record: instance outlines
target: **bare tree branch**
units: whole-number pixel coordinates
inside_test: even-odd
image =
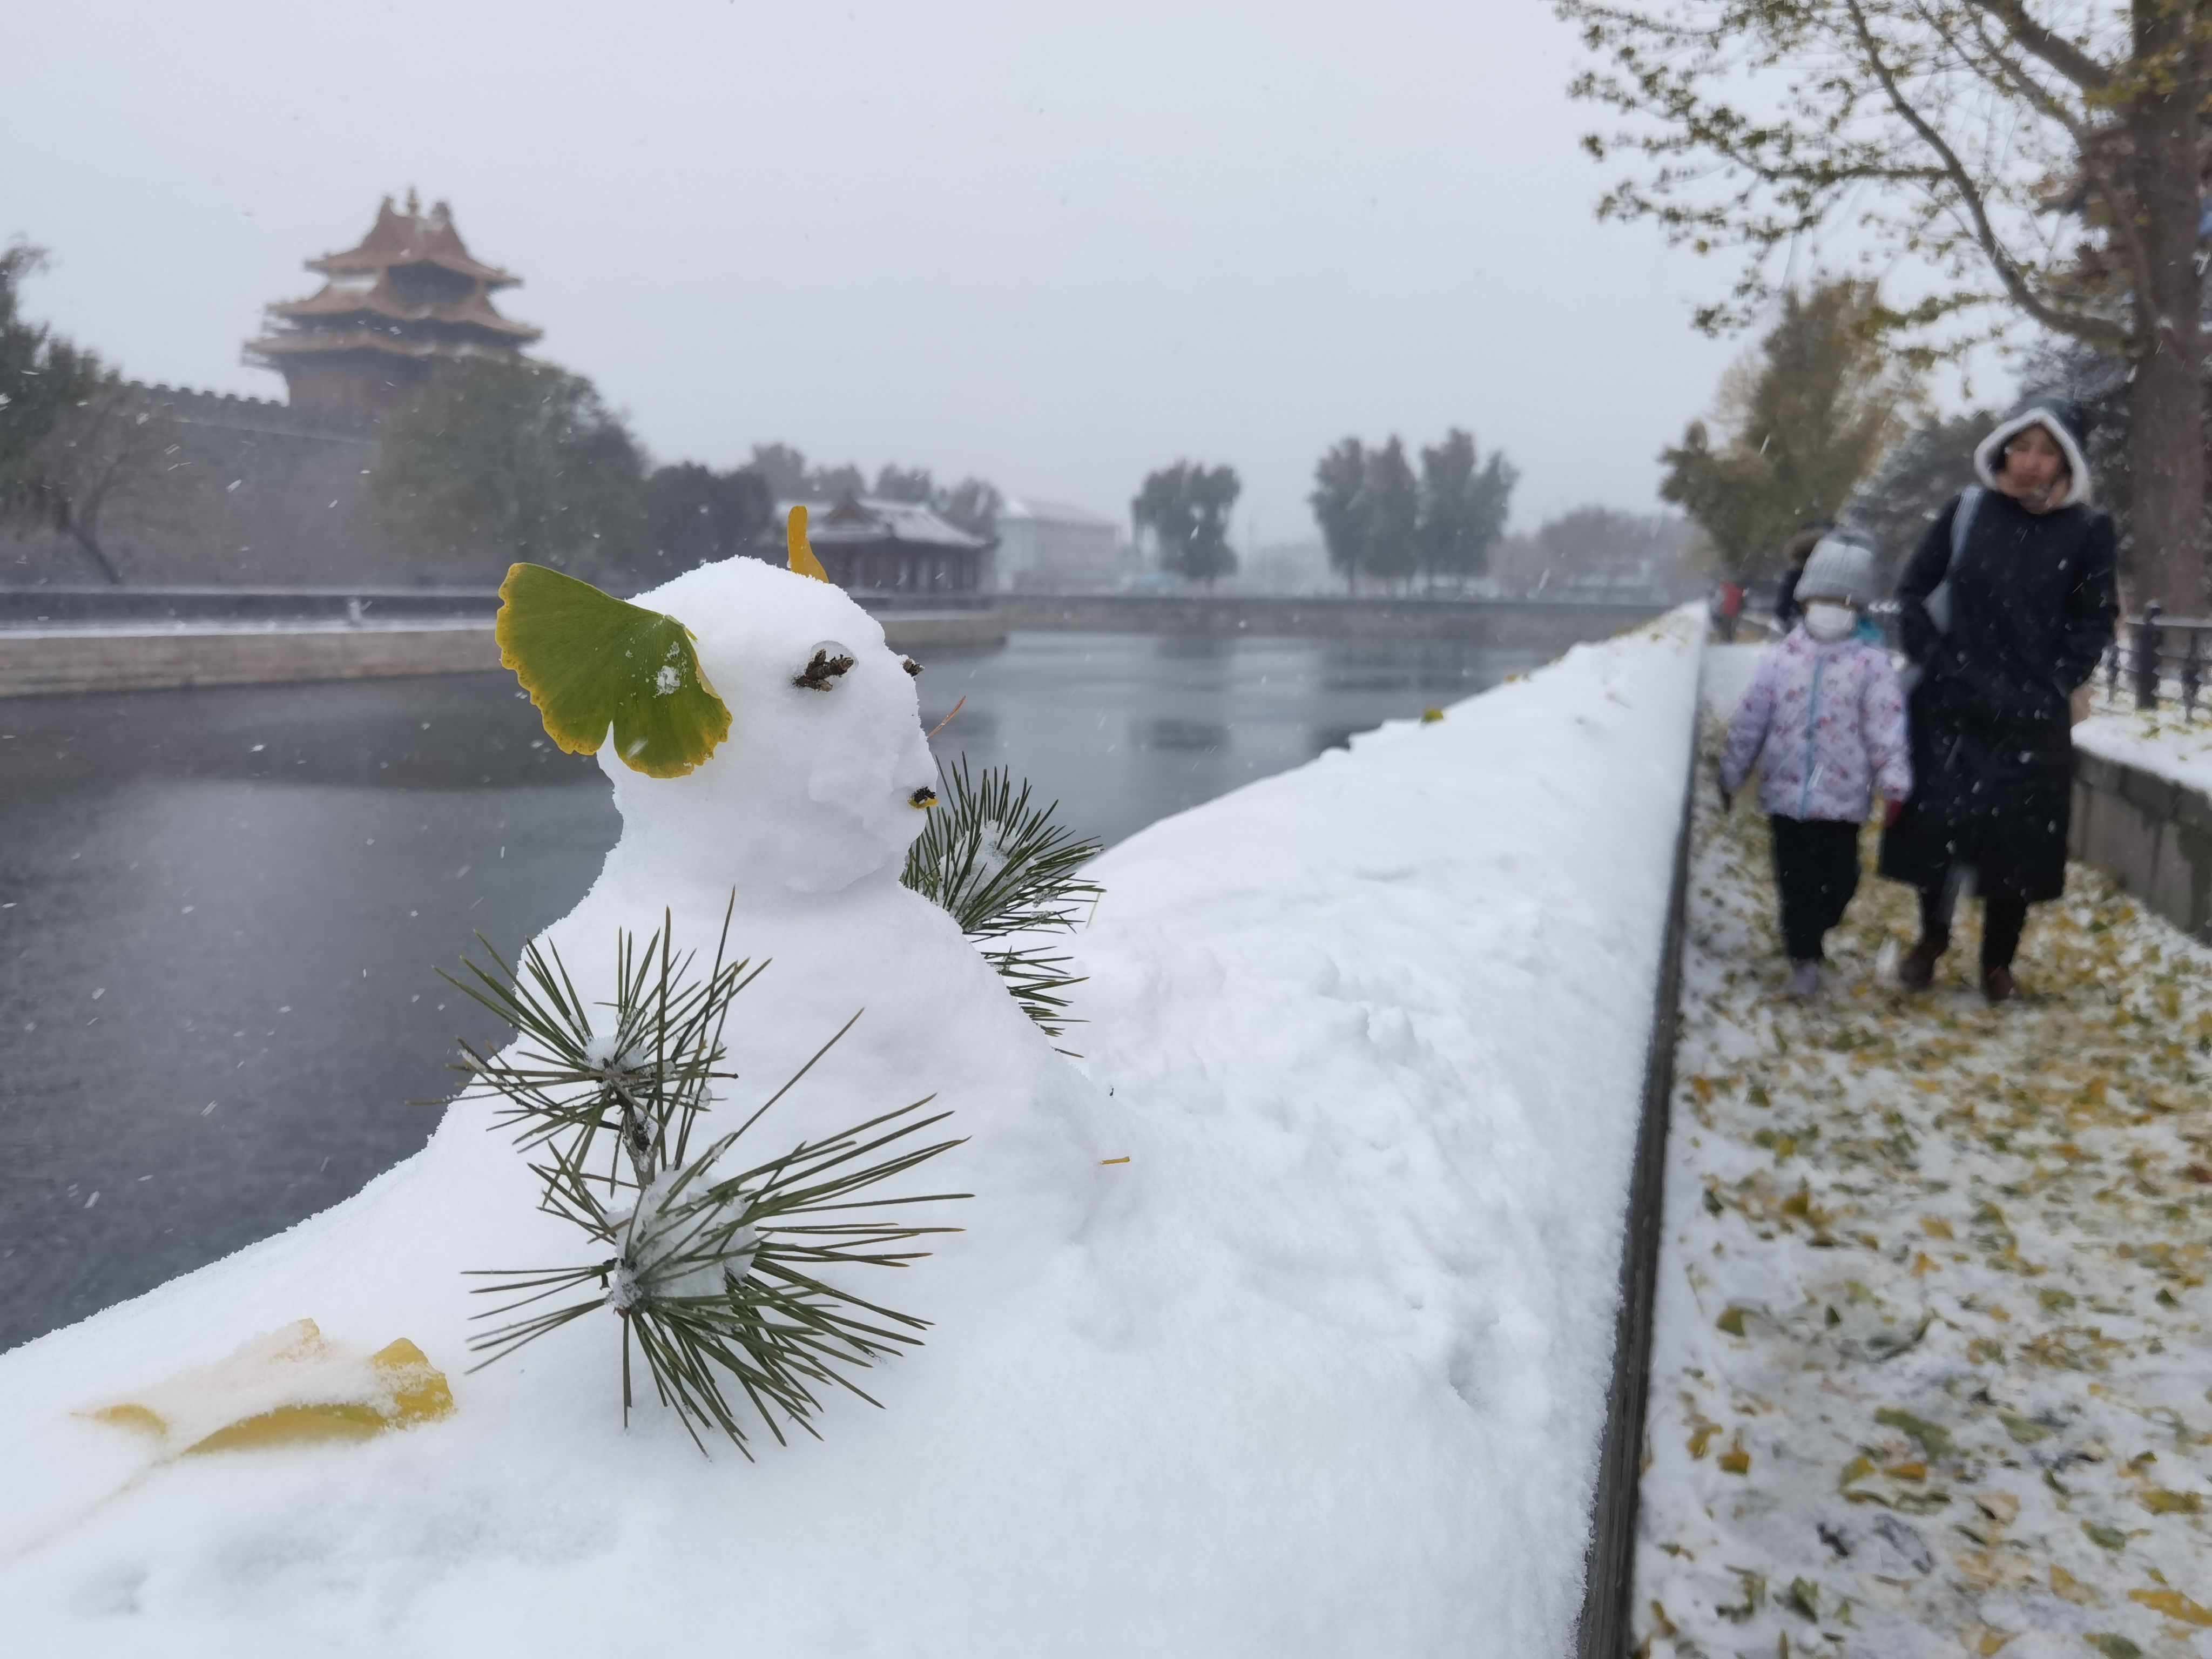
[[[1935,155],[1972,222],[1974,238],[2013,302],[2042,325],[2119,354],[2130,347],[2129,331],[2107,319],[2057,307],[2035,292],[1990,222],[1984,194],[1952,147],[1902,91],[1875,37],[1860,0],[1844,0],[1867,64],[1873,71],[1894,111]]]
[[[2110,234],[2124,246],[2137,293],[2149,291],[2152,265],[2136,216],[2126,210],[2124,187],[2110,170],[2106,139],[2110,133],[2077,114],[1989,38],[1978,16],[1976,20],[1976,40],[1996,80],[2066,131],[2077,152],[2084,175],[2104,202]],[[1916,8],[1925,23],[1956,44],[1940,18],[1923,6]],[[1973,0],[1976,11],[1986,17],[1993,9],[1985,0]]]
[[[1972,8],[1996,21],[2013,40],[2086,93],[2101,93],[2112,87],[2115,78],[2110,69],[2029,15],[2024,0],[1966,0]]]

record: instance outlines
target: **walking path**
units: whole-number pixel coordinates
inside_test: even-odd
[[[1723,819],[1705,772],[1699,777],[1638,1550],[1635,1630],[1646,1656],[2158,1656],[2201,1653],[2212,1623],[2212,955],[2142,913],[2100,875],[2076,866],[2066,900],[2034,910],[2018,969],[2028,1000],[1992,1011],[1969,988],[1978,939],[1966,917],[1933,993],[1913,998],[1892,989],[1892,965],[1915,931],[1909,892],[1871,876],[1832,947],[1831,997],[1811,1008],[1784,1004],[1765,823],[1742,801]]]

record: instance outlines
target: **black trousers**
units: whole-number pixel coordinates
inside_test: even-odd
[[[2015,892],[1998,888],[1984,896],[1981,963],[1984,969],[2011,966],[2025,927],[2028,901]],[[1948,879],[1917,889],[1923,937],[1948,940],[1956,896],[1956,885]]]
[[[1823,958],[1822,935],[1839,923],[1857,887],[1861,872],[1858,823],[1773,816],[1770,819],[1784,939],[1789,957],[1797,963]]]

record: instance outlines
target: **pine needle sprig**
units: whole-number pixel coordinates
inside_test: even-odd
[[[769,964],[726,960],[733,892],[708,976],[693,980],[694,954],[675,957],[671,919],[639,949],[627,931],[619,935],[612,1030],[600,1035],[556,948],[526,945],[518,964],[510,964],[479,934],[493,969],[464,959],[465,979],[440,970],[441,976],[517,1030],[521,1049],[487,1054],[464,1040],[455,1069],[478,1079],[501,1097],[500,1118],[517,1128],[517,1143],[527,1148],[566,1134],[580,1165],[601,1132],[614,1132],[632,1162],[674,1131],[676,1159],[682,1160],[712,1084],[737,1075],[716,1069],[723,1057],[722,1031],[733,1000]]]
[[[1035,805],[1027,780],[1016,786],[1008,768],[987,768],[971,775],[965,755],[939,767],[943,788],[920,839],[910,848],[902,876],[904,884],[947,910],[1004,980],[1019,1006],[1048,1036],[1060,1036],[1071,1023],[1068,1000],[1056,994],[1083,981],[1068,971],[1073,959],[1045,946],[994,945],[1012,936],[1042,931],[1073,931],[1079,911],[1103,892],[1080,872],[1101,848],[1097,840],[1077,836],[1054,819],[1059,803]]]
[[[925,1098],[741,1168],[740,1142],[849,1030],[858,1013],[737,1127],[692,1152],[693,1130],[711,1108],[713,1084],[731,1079],[723,1038],[732,1001],[764,969],[727,960],[729,914],[705,976],[694,976],[695,957],[676,954],[670,919],[641,946],[620,934],[611,1033],[601,1037],[557,952],[529,947],[512,966],[493,951],[490,970],[465,962],[471,981],[447,976],[521,1033],[512,1059],[464,1047],[463,1071],[501,1098],[496,1117],[532,1152],[544,1207],[601,1247],[592,1261],[567,1267],[479,1271],[489,1326],[471,1342],[482,1368],[604,1307],[622,1318],[624,1421],[634,1405],[633,1342],[659,1397],[704,1450],[703,1432],[720,1431],[750,1458],[745,1429],[756,1417],[781,1444],[793,1423],[810,1434],[826,1389],[840,1389],[876,1404],[848,1373],[919,1344],[928,1322],[887,1308],[818,1276],[820,1269],[861,1266],[902,1267],[928,1253],[900,1246],[952,1229],[884,1218],[890,1209],[969,1197],[947,1191],[878,1197],[875,1189],[963,1143],[922,1137],[949,1117]]]

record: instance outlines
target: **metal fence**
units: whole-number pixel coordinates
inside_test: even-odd
[[[2185,720],[2192,720],[2212,686],[2212,618],[2169,617],[2154,601],[2141,617],[2120,619],[2097,677],[2102,708],[2114,708],[2130,706],[2141,710],[2179,708]],[[1903,645],[1897,601],[1886,599],[1867,608],[1893,653],[1903,654]]]
[[[2126,688],[2138,710],[2151,710],[2178,702],[2186,720],[2192,720],[2204,693],[2207,672],[2212,669],[2212,618],[2168,617],[2154,601],[2140,617],[2122,619],[2104,660],[2102,678],[2107,702],[2118,704]]]

